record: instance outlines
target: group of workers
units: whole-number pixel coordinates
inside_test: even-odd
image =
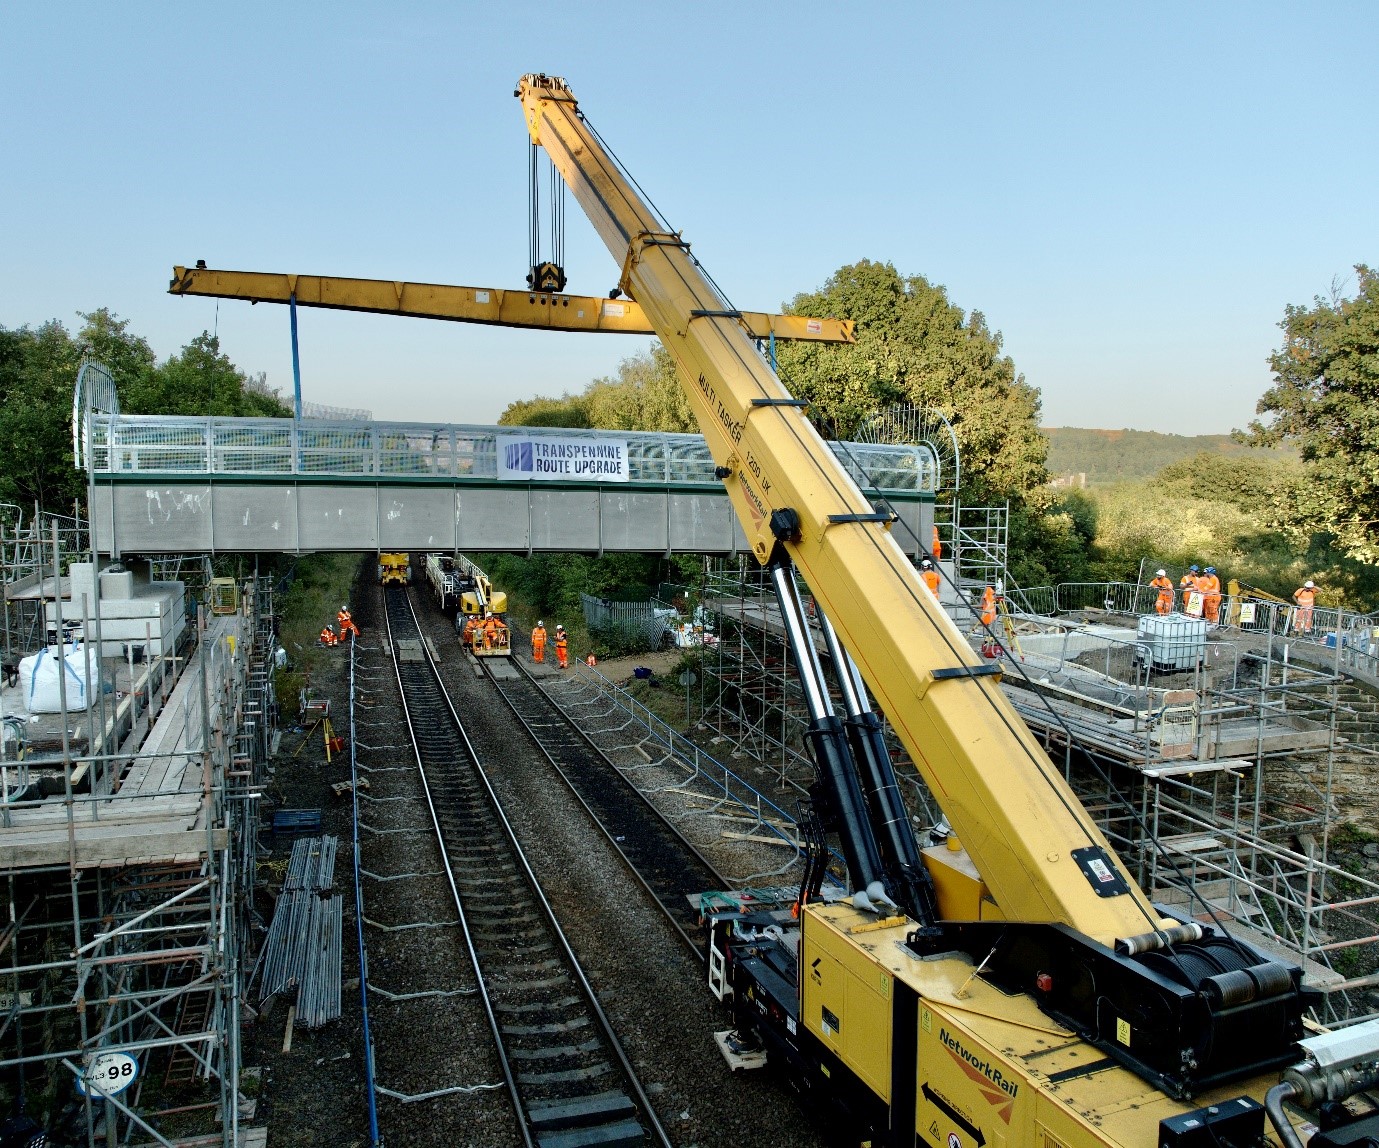
[[[1204,618],[1207,623],[1214,625],[1219,624],[1222,595],[1222,585],[1214,566],[1208,566],[1203,570],[1193,563],[1179,581],[1176,592],[1181,598],[1179,605],[1183,614]],[[1294,607],[1291,629],[1295,632],[1311,633],[1316,594],[1315,582],[1309,579],[1293,593]],[[1156,590],[1155,610],[1160,616],[1172,613],[1175,607],[1175,586],[1161,567],[1149,584]]]
[[[351,613],[346,605],[342,605],[336,616],[336,626],[332,626],[329,622],[323,627],[318,640],[320,645],[328,648],[337,646],[348,640],[350,636],[358,637],[360,633],[358,626],[354,623]]]
[[[1207,566],[1204,571],[1194,563],[1178,582],[1177,592],[1181,597],[1181,612],[1190,616],[1204,618],[1210,625],[1218,624],[1222,593],[1222,584],[1214,566]],[[1163,568],[1159,568],[1149,585],[1156,590],[1155,610],[1160,616],[1172,613],[1175,607],[1175,587]]]
[[[1000,610],[999,603],[1001,599],[995,586],[987,585],[982,591],[980,598],[974,605],[982,626],[988,630],[996,624]],[[941,553],[937,529],[935,528],[933,541],[934,549],[934,557],[925,556],[920,561],[919,570],[922,581],[936,599],[940,599],[941,575],[934,559]],[[991,656],[1000,656],[987,651],[997,648],[989,643],[982,648]]]
[[[477,613],[469,615],[461,632],[462,642],[466,648],[477,654],[481,649],[486,652],[506,649],[509,641],[506,623],[491,611],[485,611],[482,619]]]
[[[545,663],[545,649],[548,639],[548,635],[542,620],[538,620],[531,633],[532,659],[534,663]],[[554,647],[558,666],[561,670],[568,668],[568,637],[563,625],[557,623],[554,639]]]

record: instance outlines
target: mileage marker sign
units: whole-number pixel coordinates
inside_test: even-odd
[[[117,1051],[106,1051],[97,1054],[90,1060],[83,1075],[77,1078],[76,1087],[82,1094],[98,1097],[114,1096],[128,1088],[138,1078],[139,1072],[138,1060],[126,1053]]]

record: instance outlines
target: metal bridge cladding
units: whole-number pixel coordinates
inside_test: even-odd
[[[702,436],[689,434],[282,419],[233,419],[88,413],[76,448],[77,464],[92,477],[95,533],[101,553],[383,551],[626,552],[728,554],[749,550]],[[893,532],[904,550],[917,556],[931,529],[940,465],[929,446],[833,442],[829,445],[864,493],[899,516]]]

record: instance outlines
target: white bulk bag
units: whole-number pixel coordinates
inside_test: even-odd
[[[69,712],[84,711],[87,705],[88,676],[91,672],[86,646],[75,642],[71,646],[61,646],[62,656],[58,654],[59,647],[48,647],[36,654],[23,658],[20,663],[20,683],[23,690],[26,707],[30,714],[60,713],[63,707],[58,677],[60,665],[65,673],[66,708]]]

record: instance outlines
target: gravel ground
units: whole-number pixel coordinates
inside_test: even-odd
[[[823,1142],[783,1084],[768,1074],[733,1075],[712,1041],[712,1032],[729,1026],[726,1013],[708,991],[703,967],[625,868],[615,850],[588,822],[586,814],[517,724],[490,682],[476,678],[441,616],[427,606],[418,611],[441,653],[449,687],[531,863],[631,1059],[648,1088],[659,1117],[674,1143],[687,1146],[752,1144],[764,1148],[819,1145]]]
[[[690,1148],[724,1145],[806,1148],[824,1143],[784,1082],[769,1073],[732,1075],[712,1042],[712,1032],[728,1026],[727,1014],[707,990],[703,970],[536,750],[490,683],[476,678],[455,641],[450,623],[419,593],[418,612],[444,659],[448,683],[536,873],[674,1143]],[[368,1145],[368,1131],[351,868],[350,799],[335,797],[328,786],[349,777],[348,761],[326,765],[319,730],[308,740],[288,731],[268,793],[286,808],[322,808],[323,830],[341,838],[335,888],[345,891],[344,1014],[341,1021],[314,1032],[296,1028],[290,1052],[282,1053],[286,1002],[275,1002],[245,1035],[245,1064],[264,1068],[254,1125],[266,1123],[273,1148]],[[366,927],[371,981],[370,1013],[378,1083],[406,1094],[455,1085],[483,1085],[500,1079],[486,1020],[474,997],[458,996],[392,1003],[380,994],[467,988],[475,981],[457,929],[448,927],[387,931]],[[409,751],[401,748],[397,686],[381,649],[381,592],[362,582],[352,599],[361,626],[358,755],[370,788],[362,819],[373,831],[415,827],[425,812]],[[504,1147],[521,1143],[506,1090],[486,1090],[412,1104],[379,1098],[380,1127],[387,1142],[425,1147],[459,1145]],[[453,921],[456,916],[441,878],[419,877],[395,881],[365,880],[366,918],[384,925]],[[439,850],[426,834],[365,832],[361,836],[363,868],[380,875],[432,872],[440,868]],[[753,874],[780,867],[784,851],[721,838],[714,822],[694,816],[682,825],[724,873]],[[329,697],[343,733],[348,703],[347,654],[312,676],[314,694]],[[259,907],[267,922],[291,842],[281,842],[260,872],[271,877]],[[623,750],[650,780],[661,776],[636,750]],[[695,804],[672,797],[688,812]]]
[[[370,1021],[377,1083],[406,1095],[455,1086],[483,1086],[502,1081],[487,1022],[476,996],[459,995],[392,1001],[385,994],[465,990],[475,983],[440,862],[410,750],[391,748],[404,743],[398,692],[390,661],[382,653],[378,588],[362,584],[352,598],[363,633],[358,649],[357,753],[369,790],[362,803],[361,866],[380,877],[433,873],[401,880],[364,879],[365,917],[383,926],[434,922],[442,927],[389,931],[370,924],[366,928],[370,977]],[[324,831],[340,837],[335,888],[345,891],[342,1019],[315,1032],[296,1028],[289,1053],[282,1053],[286,1004],[280,1001],[245,1034],[245,1063],[264,1067],[264,1080],[253,1124],[267,1124],[272,1148],[333,1148],[370,1143],[364,1083],[364,1044],[352,879],[351,808],[348,794],[337,799],[329,785],[350,778],[347,757],[327,766],[319,730],[307,738],[287,732],[268,792],[285,808],[321,808]],[[515,1146],[522,1144],[506,1089],[487,1089],[408,1104],[382,1095],[378,1100],[379,1128],[386,1142],[430,1148],[460,1145]],[[340,654],[312,676],[313,695],[330,698],[338,733],[348,733],[348,653]],[[285,865],[291,842],[282,842],[260,873]],[[270,881],[259,905],[268,921],[276,882]],[[423,833],[385,832],[421,826]]]

